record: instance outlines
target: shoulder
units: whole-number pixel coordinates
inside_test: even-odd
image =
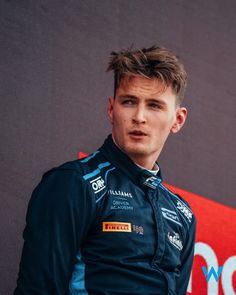
[[[161,186],[161,187],[165,192],[168,198],[169,202],[171,202],[175,209],[182,218],[182,219],[186,221],[185,223],[189,225],[190,226],[195,226],[196,220],[196,219],[191,207],[187,201],[181,196],[172,191],[171,189],[162,183]]]
[[[95,168],[95,164],[88,164],[88,161],[83,159],[78,161],[78,159],[62,163],[62,164],[51,169],[44,173],[41,180],[35,188],[33,192],[31,197],[30,204],[45,203],[47,207],[50,205],[55,206],[63,208],[63,206],[68,206],[69,202],[73,207],[78,207],[78,203],[94,202],[94,199],[90,192],[90,189],[84,177],[87,174]]]
[[[43,176],[42,181],[44,184],[50,182],[60,187],[62,186],[64,187],[73,185],[80,188],[84,191],[94,194],[94,190],[97,197],[98,190],[101,191],[103,187],[105,190],[105,184],[107,176],[111,170],[115,170],[113,166],[105,157],[99,150],[92,154],[91,154],[84,158],[71,161],[64,163],[47,171]]]
[[[82,168],[80,162],[80,160],[73,160],[61,164],[55,167],[54,167],[47,171],[43,174],[43,177],[47,176],[56,172],[65,172],[65,173],[69,171],[71,172],[75,172],[81,174],[82,172]]]
[[[47,176],[51,174],[55,174],[57,172],[64,174],[70,173],[69,174],[77,173],[77,174],[82,176],[96,168],[102,161],[100,154],[99,156],[99,151],[97,151],[81,159],[77,159],[63,163],[58,166],[54,167],[46,172],[44,173],[43,177]]]

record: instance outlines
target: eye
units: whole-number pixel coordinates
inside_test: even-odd
[[[124,99],[122,102],[123,105],[133,105],[136,103],[131,99]]]
[[[161,109],[161,105],[157,103],[153,102],[151,103],[149,103],[148,106],[153,109],[156,110]]]

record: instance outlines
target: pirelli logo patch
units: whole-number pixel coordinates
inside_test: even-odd
[[[117,222],[103,222],[102,225],[102,231],[105,232],[131,232],[131,223]]]

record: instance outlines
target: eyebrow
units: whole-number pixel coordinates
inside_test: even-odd
[[[137,99],[139,98],[133,95],[120,95],[118,96],[117,97],[117,98],[122,99],[128,99],[126,98],[133,99]]]

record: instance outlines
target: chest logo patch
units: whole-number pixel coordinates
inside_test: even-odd
[[[101,176],[97,177],[97,178],[90,181],[91,187],[92,185],[93,190],[95,193],[96,194],[103,190],[104,188],[105,190],[105,183],[103,179],[102,180]]]
[[[182,240],[181,242],[180,237],[178,233],[174,232],[168,232],[167,236],[170,243],[176,247],[177,249],[181,251],[183,249]]]
[[[108,192],[110,195],[124,197],[133,198],[132,194],[130,192],[126,192],[119,190],[114,190],[110,189]]]
[[[103,222],[102,225],[102,231],[105,232],[131,232],[131,223],[117,222]]]
[[[161,181],[161,179],[153,176],[150,176],[152,177],[147,178],[143,184],[153,189],[156,189],[159,185]]]

